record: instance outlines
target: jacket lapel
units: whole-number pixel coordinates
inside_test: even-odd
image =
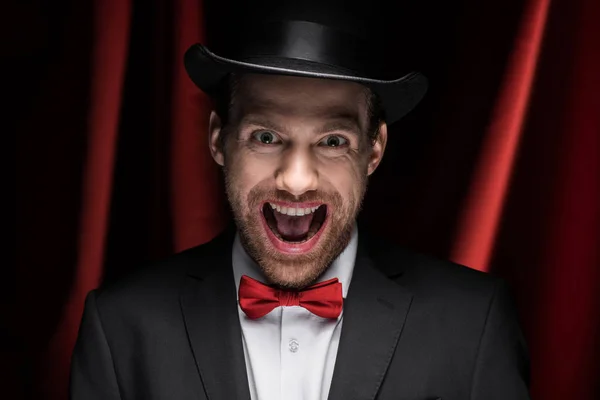
[[[199,256],[195,267],[190,269],[180,301],[188,336],[198,370],[200,374],[207,398],[212,400],[225,399],[250,399],[242,341],[231,261],[231,252],[232,236],[226,234],[219,244],[210,244],[210,249],[205,256]]]
[[[374,399],[378,392],[402,332],[413,296],[405,289],[390,279],[385,275],[394,275],[397,271],[389,270],[390,265],[384,265],[388,270],[386,274],[377,270],[366,253],[364,241],[360,239],[359,249],[348,294],[344,304],[342,331],[329,396],[329,400]]]

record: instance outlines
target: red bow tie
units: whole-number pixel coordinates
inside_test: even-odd
[[[308,287],[298,292],[294,291],[282,290],[271,287],[249,277],[245,275],[241,277],[239,289],[239,303],[241,308],[248,317],[252,319],[263,317],[275,308],[279,306],[299,306],[303,307],[315,315],[325,318],[336,318],[340,315],[343,303],[342,288],[342,284],[335,278]]]

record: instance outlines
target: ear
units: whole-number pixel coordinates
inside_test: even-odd
[[[376,169],[381,161],[383,157],[387,142],[387,125],[385,122],[381,122],[379,128],[379,132],[376,139],[374,144],[371,146],[369,154],[367,169],[367,175],[371,175]]]
[[[221,136],[222,132],[222,123],[220,117],[213,110],[210,115],[209,122],[209,148],[212,156],[215,162],[221,166],[224,166],[224,154],[222,146]]]

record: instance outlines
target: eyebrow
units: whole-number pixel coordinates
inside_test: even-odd
[[[330,120],[316,130],[316,133],[321,134],[337,131],[343,131],[354,135],[359,136],[361,132],[360,125],[357,116],[346,113],[341,113],[329,118]],[[270,119],[254,114],[245,116],[241,121],[241,124],[260,126],[273,131],[282,132],[286,131],[285,126],[278,124]]]
[[[257,115],[249,115],[242,118],[241,123],[247,125],[254,125],[263,127],[267,129],[276,131],[281,132],[287,130],[281,125],[277,124],[271,120]]]
[[[335,117],[330,121],[324,124],[318,132],[321,133],[326,133],[336,131],[342,131],[350,133],[359,136],[361,131],[359,123],[357,118],[353,116],[339,116]]]

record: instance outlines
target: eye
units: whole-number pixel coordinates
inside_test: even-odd
[[[341,136],[337,135],[330,135],[323,139],[319,144],[323,146],[330,147],[338,147],[346,145],[349,141],[347,139]]]
[[[270,145],[279,143],[279,139],[276,134],[273,133],[269,131],[264,131],[260,130],[262,131],[257,131],[252,134],[252,137],[257,141],[263,144]]]

